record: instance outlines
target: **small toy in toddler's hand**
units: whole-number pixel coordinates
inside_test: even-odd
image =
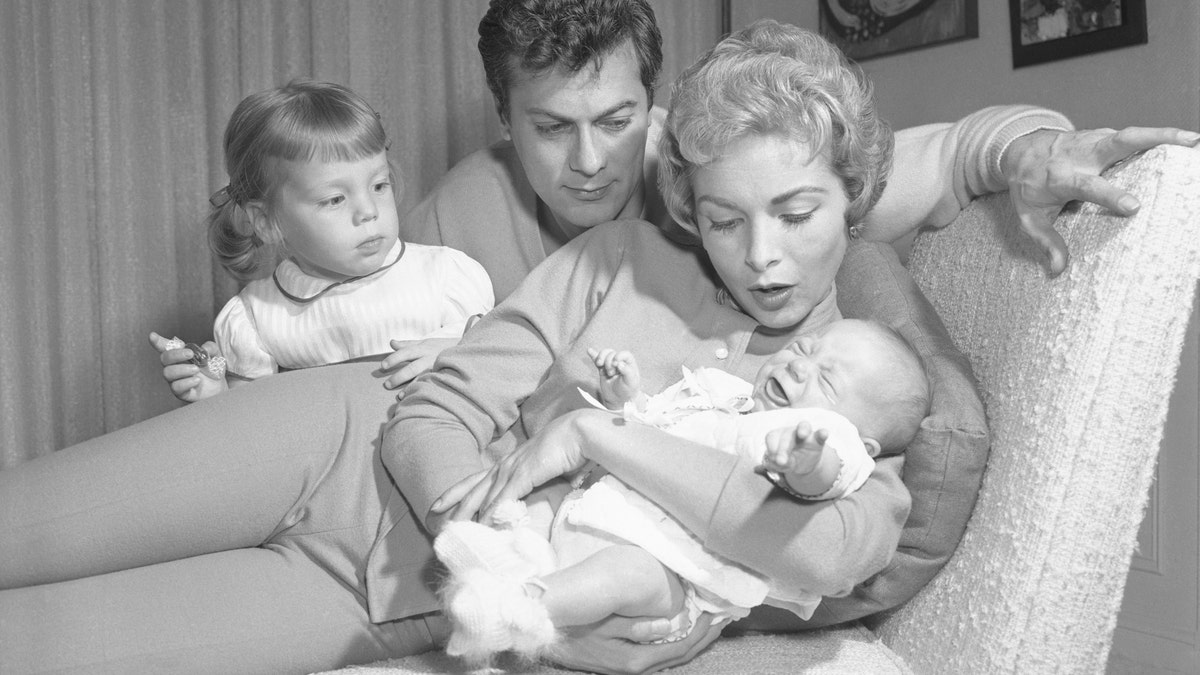
[[[210,356],[203,347],[194,343],[186,343],[174,336],[166,342],[166,349],[178,349],[185,348],[191,351],[193,356],[188,361],[200,368],[200,372],[213,379],[221,379],[226,373],[226,359],[221,356]]]

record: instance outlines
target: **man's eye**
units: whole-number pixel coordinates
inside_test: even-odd
[[[540,134],[548,136],[560,135],[568,130],[569,125],[564,123],[557,123],[553,124],[547,124],[537,125],[537,129]]]
[[[630,125],[631,121],[629,118],[619,118],[621,119],[605,120],[599,125],[611,131],[622,131]]]

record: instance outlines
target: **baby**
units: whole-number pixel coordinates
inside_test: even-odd
[[[733,561],[716,556],[665,511],[611,475],[593,469],[558,508],[549,527],[539,526],[518,505],[495,516],[501,530],[470,522],[449,523],[435,542],[435,551],[451,573],[442,594],[454,630],[446,651],[485,663],[494,653],[511,649],[531,656],[553,642],[556,629],[598,621],[610,615],[671,617],[675,640],[684,637],[701,611],[732,617],[746,616],[750,608],[764,602],[809,618],[821,597],[792,581],[767,579]],[[929,385],[919,357],[897,333],[877,323],[842,319],[788,346],[765,362],[752,384],[717,369],[685,370],[683,379],[655,396],[641,393],[638,366],[629,351],[589,350],[601,379],[597,406],[620,410],[627,419],[656,426],[673,434],[760,462],[766,477],[795,499],[839,499],[859,488],[874,469],[874,456],[903,451],[929,410]]]

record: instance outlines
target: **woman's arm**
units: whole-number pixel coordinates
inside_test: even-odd
[[[460,344],[440,354],[434,369],[409,385],[385,430],[382,451],[383,462],[416,515],[424,522],[434,501],[451,486],[491,465],[495,460],[509,453],[540,420],[532,420],[522,404],[544,383],[552,367],[602,299],[605,287],[619,264],[624,244],[622,229],[597,228],[565,246],[534,270],[516,292],[472,327]],[[552,409],[536,412],[552,416]]]
[[[478,509],[486,522],[495,503],[524,497],[540,484],[593,460],[672,514],[710,549],[770,577],[825,595],[841,594],[881,570],[895,551],[909,508],[909,495],[899,478],[900,458],[881,460],[865,486],[841,500],[803,503],[783,494],[756,472],[750,462],[707,446],[682,439],[650,426],[629,422],[600,410],[582,409],[566,413],[501,461],[474,488],[469,480],[449,491],[440,509],[458,502],[462,510],[455,517],[468,517]]]
[[[909,496],[899,477],[900,460],[881,463],[863,488],[840,500],[804,503],[784,494],[756,472],[752,463],[703,445],[688,442],[646,425],[627,424],[597,411],[580,411],[576,421],[583,443],[583,454],[659,504],[699,537],[713,551],[748,566],[773,579],[783,579],[823,595],[840,595],[882,569],[894,553],[909,509]]]
[[[868,240],[894,241],[923,227],[941,227],[949,223],[976,196],[1006,190],[1007,184],[1002,173],[1001,160],[1002,153],[1014,139],[1041,129],[1072,130],[1071,122],[1058,113],[1031,106],[995,106],[978,111],[953,123],[930,124],[896,131],[893,168],[880,200],[868,216],[863,236]]]
[[[1134,153],[1162,144],[1197,145],[1200,134],[1172,128],[1138,128],[1074,131],[1070,122],[1060,114],[1033,106],[988,107],[951,124],[933,124],[897,131],[892,175],[877,206],[868,216],[864,239],[893,242],[923,227],[941,227],[949,223],[975,196],[1009,190],[1023,230],[1045,251],[1050,272],[1057,275],[1067,264],[1066,245],[1052,228],[1052,221],[1067,202],[1074,200],[1092,201],[1123,215],[1131,215],[1139,208],[1136,199],[1099,176],[1104,169]]]

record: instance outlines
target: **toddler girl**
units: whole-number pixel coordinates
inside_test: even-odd
[[[246,96],[233,112],[224,135],[225,161],[230,183],[210,197],[209,246],[223,266],[238,279],[251,281],[222,309],[214,325],[215,342],[202,347],[151,333],[150,342],[160,352],[166,378],[177,398],[189,402],[212,396],[238,381],[255,379],[286,369],[304,368],[388,354],[383,368],[399,366],[401,341],[445,338],[456,341],[471,322],[495,304],[491,284],[482,266],[456,249],[405,243],[398,237],[398,178],[387,157],[388,141],[377,113],[358,95],[338,84],[294,80],[286,86]],[[416,374],[410,366],[388,378],[386,385],[394,387]]]

